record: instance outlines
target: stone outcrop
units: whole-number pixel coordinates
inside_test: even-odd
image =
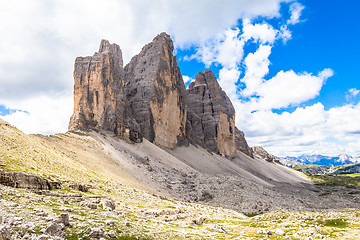
[[[135,141],[141,141],[140,128],[136,121],[132,118],[130,109],[124,93],[124,79],[125,75],[123,65],[122,53],[119,46],[115,44],[111,44],[106,40],[102,40],[100,46],[99,51],[92,56],[84,57],[79,57],[75,59],[74,79],[75,83],[74,88],[74,112],[71,118],[69,126],[69,130],[82,129],[91,129],[111,131],[117,135]]]
[[[253,153],[250,147],[249,147],[245,138],[244,132],[240,130],[236,127],[235,128],[235,141],[237,150],[242,152],[251,157],[252,159],[253,157]]]
[[[251,149],[253,153],[254,156],[258,158],[263,159],[269,162],[279,163],[280,164],[279,160],[273,155],[267,152],[263,147],[259,146],[252,146]]]
[[[247,144],[243,133],[235,127],[235,110],[230,100],[219,85],[217,79],[211,71],[200,72],[193,83],[186,90],[176,58],[173,54],[174,47],[170,36],[165,33],[161,33],[142,49],[140,53],[132,58],[130,62],[124,68],[121,50],[117,44],[111,44],[106,40],[102,40],[98,51],[93,56],[83,57],[78,57],[75,62],[74,79],[74,112],[69,123],[69,130],[84,129],[89,129],[110,131],[117,135],[135,142],[141,141],[143,137],[159,146],[167,148],[173,148],[190,143],[201,146],[210,151],[229,157],[235,156],[236,151],[241,151],[253,158],[252,152]]]
[[[21,172],[17,172],[4,170],[0,170],[0,184],[1,184],[12,187],[39,190],[47,190],[58,189],[62,186],[60,182],[53,181],[34,175]]]
[[[125,89],[127,98],[129,101],[133,116],[140,125],[142,134],[148,140],[158,145],[169,148],[173,148],[182,144],[186,139],[185,133],[186,121],[186,89],[176,59],[173,55],[174,47],[170,36],[165,33],[161,33],[150,43],[143,47],[142,51],[131,59],[130,63],[125,68],[126,74],[125,76],[126,80]]]
[[[207,70],[207,71],[198,73],[195,78],[195,82],[191,83],[187,89],[188,117],[188,124],[191,124],[188,128],[189,136],[190,141],[203,147],[213,152],[230,157],[235,155],[237,150],[235,142],[235,111],[231,102],[224,91],[221,88],[215,76],[211,71]]]

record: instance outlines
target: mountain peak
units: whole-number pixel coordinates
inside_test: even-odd
[[[100,43],[99,49],[98,53],[103,54],[112,53],[113,55],[119,63],[122,68],[123,64],[122,52],[119,46],[120,45],[114,44],[116,43],[110,44],[110,42],[108,40],[102,39]]]

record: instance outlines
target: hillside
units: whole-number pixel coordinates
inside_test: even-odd
[[[354,236],[359,235],[359,185],[323,184],[322,180],[313,182],[304,174],[283,165],[272,155],[259,146],[250,148],[242,131],[235,126],[235,109],[213,73],[207,70],[198,74],[186,90],[173,50],[173,43],[169,35],[161,32],[124,66],[120,46],[102,40],[98,51],[91,56],[76,58],[74,73],[74,111],[70,120],[68,132],[49,136],[25,134],[4,121],[0,120],[0,164],[1,210],[0,239],[227,239],[260,238],[271,236],[281,238],[302,238],[312,235],[316,238]]]
[[[342,165],[330,167],[322,165],[302,165],[294,167],[292,168],[300,172],[305,173],[311,175],[326,175],[324,174],[331,175],[352,174],[360,173],[360,164],[350,164],[346,165]]]
[[[76,239],[100,228],[107,233],[115,233],[116,237],[133,235],[139,237],[162,239],[177,238],[182,239],[186,236],[195,239],[229,239],[238,236],[266,236],[268,231],[275,233],[276,228],[284,229],[286,235],[292,234],[291,229],[296,228],[298,220],[311,218],[314,223],[319,222],[319,234],[335,236],[339,233],[338,229],[331,230],[332,222],[325,219],[342,219],[347,228],[341,234],[359,234],[353,228],[357,218],[354,212],[334,212],[330,215],[318,213],[288,215],[286,212],[270,212],[274,210],[305,210],[358,208],[357,196],[344,189],[318,188],[292,170],[280,165],[260,159],[253,159],[243,155],[231,160],[222,157],[192,146],[165,151],[146,141],[136,144],[128,143],[105,133],[83,132],[60,134],[52,136],[27,135],[15,128],[2,122],[0,127],[1,133],[0,151],[2,171],[8,169],[35,174],[56,181],[62,182],[62,188],[38,195],[33,191],[2,186],[1,215],[5,222],[11,220],[15,211],[19,222],[14,225],[9,225],[9,231],[20,239],[18,230],[32,224],[28,234],[38,235],[62,213],[69,215],[71,226],[65,229],[69,239]],[[91,208],[100,202],[99,196],[109,197],[116,205],[114,212]],[[235,209],[252,215],[256,213],[269,212],[251,219],[237,212],[207,205],[222,206]],[[69,188],[69,182],[92,186],[87,193]],[[311,231],[313,224],[307,219],[307,227],[295,232],[300,236]],[[171,199],[184,200],[197,203],[188,203]],[[38,209],[42,214],[34,213],[32,209]],[[330,191],[331,195],[321,196]],[[206,158],[207,164],[202,163]],[[82,198],[75,198],[80,194]],[[275,219],[284,219],[279,222]]]

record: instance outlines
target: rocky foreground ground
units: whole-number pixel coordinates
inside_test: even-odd
[[[36,192],[0,185],[1,197],[0,201],[1,211],[0,239],[142,239],[259,239],[263,238],[284,239],[358,239],[360,235],[360,210],[318,212],[292,212],[276,211],[249,217],[230,210],[219,208],[164,199],[141,191],[121,186],[110,186],[106,189],[107,195],[116,196],[113,200],[108,196],[93,194],[98,191],[84,193],[69,189]]]

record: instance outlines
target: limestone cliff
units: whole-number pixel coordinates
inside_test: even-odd
[[[154,38],[152,42],[143,47],[142,51],[131,59],[130,63],[125,68],[125,77],[126,81],[125,90],[127,98],[129,101],[133,116],[140,125],[143,136],[150,141],[158,145],[169,148],[173,148],[182,144],[185,140],[186,114],[186,92],[184,83],[176,59],[173,55],[174,47],[170,36],[165,33],[162,33]]]
[[[236,155],[235,132],[235,111],[231,102],[224,91],[221,89],[215,76],[211,71],[207,70],[207,71],[198,73],[195,78],[195,82],[191,83],[187,89],[188,99],[188,123],[191,125],[187,128],[193,133],[189,137],[190,141],[203,147],[213,152],[230,157]]]
[[[252,158],[254,157],[253,154],[253,152],[250,147],[249,147],[245,138],[244,132],[240,130],[236,127],[235,128],[235,141],[237,150],[238,150],[246,154]]]
[[[122,53],[119,46],[115,44],[111,44],[106,40],[102,40],[100,46],[99,51],[92,56],[76,58],[74,72],[74,112],[70,120],[69,126],[69,130],[82,129],[92,129],[112,131],[117,135],[135,141],[141,141],[140,127],[132,117],[128,102],[125,97],[124,90],[124,71],[123,66]]]
[[[257,157],[261,159],[263,159],[269,162],[280,163],[280,161],[273,155],[267,152],[263,147],[259,146],[252,146],[251,149],[255,157]]]
[[[122,52],[117,44],[111,44],[106,40],[102,40],[98,51],[93,56],[83,57],[78,57],[75,62],[74,77],[74,112],[69,123],[69,130],[82,129],[90,129],[111,131],[118,136],[137,142],[142,141],[142,136],[159,146],[167,148],[173,148],[190,142],[201,146],[210,151],[229,157],[235,156],[237,149],[252,157],[252,152],[247,144],[243,133],[235,127],[235,111],[230,100],[219,85],[217,79],[211,71],[200,72],[196,77],[196,81],[186,90],[176,58],[173,54],[174,47],[170,36],[165,33],[161,33],[142,49],[140,53],[132,58],[130,62],[123,68]]]

